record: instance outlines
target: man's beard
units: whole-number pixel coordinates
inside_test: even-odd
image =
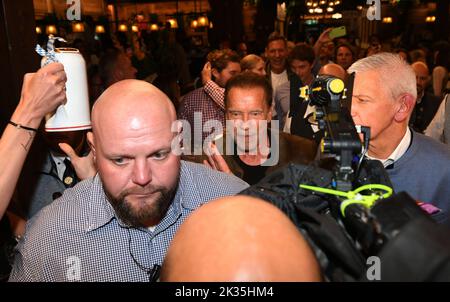
[[[179,180],[179,176],[173,188],[168,188],[160,186],[156,186],[149,184],[144,187],[139,187],[139,186],[124,190],[117,198],[115,198],[105,190],[105,192],[118,217],[124,223],[132,227],[147,227],[158,224],[165,216],[171,204],[177,189]],[[136,197],[133,203],[126,197],[131,194],[140,194],[144,195],[151,194],[147,197]]]

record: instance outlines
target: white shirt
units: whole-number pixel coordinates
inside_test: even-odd
[[[416,104],[420,104],[422,101],[425,94],[425,89],[419,96],[419,94],[417,95]]]
[[[386,167],[390,165],[400,159],[406,152],[411,142],[411,132],[409,128],[407,128],[406,132],[401,141],[394,151],[392,153],[387,159],[380,159],[372,157],[366,155],[366,157],[373,160],[377,160],[381,161],[384,167]]]
[[[306,119],[308,115],[315,112],[316,110],[315,106],[313,106],[308,103],[307,108],[305,112],[304,117]],[[320,130],[318,126],[318,123],[310,123],[312,129],[314,133],[318,132]]]
[[[429,136],[433,138],[442,142],[445,142],[443,134],[445,125],[446,113],[446,106],[447,102],[450,102],[450,97],[449,99],[450,94],[447,94],[443,101],[441,103],[435,115],[435,116],[425,131],[425,135]],[[450,116],[449,112],[447,115]]]
[[[56,165],[58,176],[60,180],[62,180],[66,167],[64,163],[64,161],[66,157],[62,156],[57,156],[50,152],[51,156],[54,161]]]
[[[271,82],[274,93],[278,86],[279,86],[284,83],[288,82],[288,77],[287,72],[285,69],[282,73],[278,74],[275,73],[271,71]],[[272,94],[275,95],[275,93]]]
[[[291,133],[290,130],[292,121],[292,117],[290,117],[290,111],[287,112],[285,124],[282,132]],[[305,118],[316,110],[315,106],[312,106],[308,104],[304,115],[303,118]],[[310,125],[314,133],[318,132],[320,130],[317,123],[310,123]]]

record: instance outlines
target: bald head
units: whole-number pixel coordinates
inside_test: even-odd
[[[331,63],[330,63],[321,67],[318,74],[321,75],[327,75],[336,77],[340,79],[345,80],[347,74],[343,67],[337,64]]]
[[[172,242],[164,262],[161,277],[161,281],[320,281],[320,275],[318,264],[310,248],[300,233],[288,218],[276,207],[264,201],[250,197],[238,195],[217,200],[204,205],[194,212],[181,226]]]
[[[419,97],[423,94],[428,85],[430,81],[429,70],[428,66],[423,62],[419,61],[417,61],[411,65],[416,75],[416,77],[417,93]]]
[[[419,61],[415,62],[411,65],[414,71],[419,71],[424,72],[428,74],[429,73],[429,69],[427,65],[423,62],[422,61]]]
[[[92,112],[92,121],[94,133],[102,129],[106,129],[128,127],[136,127],[138,123],[141,119],[150,120],[158,119],[154,122],[163,122],[170,125],[176,118],[176,112],[171,102],[167,96],[156,87],[144,81],[134,80],[124,80],[114,84],[104,91],[95,103]]]

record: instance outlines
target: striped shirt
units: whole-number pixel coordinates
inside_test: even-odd
[[[206,202],[224,196],[236,194],[249,185],[236,177],[216,171],[202,165],[181,161],[180,181],[174,199],[165,216],[153,231],[145,228],[134,228],[124,225],[117,217],[113,208],[107,199],[99,175],[81,182],[74,187],[65,191],[62,197],[43,209],[28,223],[26,234],[18,245],[10,281],[149,281],[149,272],[155,265],[161,265],[169,245],[178,228],[191,212]]]

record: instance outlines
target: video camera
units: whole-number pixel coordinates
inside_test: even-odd
[[[380,258],[381,281],[450,281],[450,233],[446,226],[436,224],[429,214],[425,213],[407,193],[394,194],[389,177],[380,161],[364,159],[370,141],[370,129],[365,127],[356,127],[351,117],[350,110],[354,76],[351,74],[346,88],[342,80],[329,76],[318,76],[309,87],[300,88],[300,101],[307,101],[316,108],[315,117],[320,128],[326,130],[321,145],[322,153],[330,155],[334,161],[331,168],[320,161],[308,166],[292,164],[267,176],[257,184],[245,190],[240,194],[252,195],[270,202],[280,208],[297,226],[307,240],[314,251],[326,280],[335,281],[349,281],[368,280],[366,260],[373,256]],[[363,133],[364,149],[358,133]]]
[[[349,82],[349,89],[345,87],[344,83],[341,79],[330,76],[318,76],[313,82],[310,87],[306,86],[300,89],[300,99],[306,101],[315,106],[315,118],[320,129],[324,130],[325,134],[321,144],[321,149],[322,153],[334,155],[337,160],[337,164],[335,168],[336,180],[336,189],[344,191],[351,191],[355,168],[351,166],[355,156],[361,156],[362,146],[361,142],[350,113],[351,96],[354,76],[352,73]],[[368,134],[365,134],[365,142],[369,140]]]

